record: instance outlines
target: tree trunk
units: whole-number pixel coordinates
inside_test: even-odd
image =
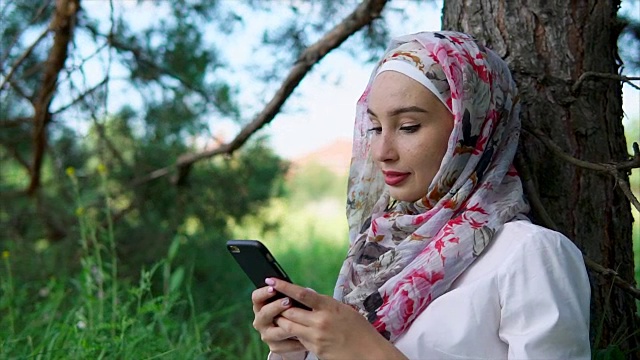
[[[523,128],[519,153],[523,166],[529,169],[533,183],[542,203],[560,231],[569,237],[589,257],[604,266],[616,270],[624,280],[634,284],[634,270],[631,234],[632,220],[629,202],[610,175],[577,167],[556,156],[527,130],[540,129],[566,152],[574,157],[591,162],[620,162],[628,159],[622,122],[621,85],[619,81],[595,78],[586,81],[573,93],[572,86],[582,74],[589,71],[602,73],[617,74],[617,38],[620,30],[616,17],[619,1],[560,0],[556,1],[530,0],[526,2],[497,0],[445,0],[443,12],[443,28],[470,33],[483,43],[494,50],[508,62],[520,91]],[[592,349],[603,348],[638,329],[634,298],[613,286],[611,279],[590,272],[592,290],[591,313],[591,338],[593,343],[598,336],[603,315],[602,340]],[[628,350],[636,348],[640,342],[637,335],[623,341],[620,348]]]

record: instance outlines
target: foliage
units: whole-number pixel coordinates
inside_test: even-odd
[[[620,57],[624,62],[626,67],[625,72],[636,73],[640,70],[640,52],[637,45],[640,41],[640,19],[637,11],[639,4],[637,0],[633,0],[629,2],[630,12],[626,14],[620,13],[618,15],[618,20],[622,29],[618,42],[620,44],[627,44],[632,46],[619,46]],[[634,14],[633,9],[637,9]]]
[[[206,239],[207,235],[187,226],[172,238],[169,246],[154,264],[141,268],[137,282],[120,275],[119,244],[114,240],[121,222],[112,227],[110,176],[100,163],[90,174],[96,180],[96,205],[87,204],[87,188],[81,186],[78,169],[70,167],[65,171],[71,181],[70,192],[74,194],[76,223],[79,229],[79,271],[67,276],[52,276],[47,280],[24,281],[24,273],[15,273],[22,259],[19,253],[6,250],[2,253],[3,267],[0,272],[0,358],[34,357],[47,359],[76,358],[182,358],[247,359],[266,358],[267,349],[250,325],[252,317],[249,299],[253,286],[227,254],[221,255],[222,244],[211,245]],[[258,229],[256,236],[267,243],[290,274],[302,284],[330,294],[346,245],[346,223],[336,226],[336,219],[331,216],[317,216],[316,206],[322,199],[302,205],[287,199],[274,199],[255,216],[244,217],[239,220],[228,217],[234,237],[242,237]],[[281,224],[276,230],[264,231],[264,223],[270,219]],[[49,255],[53,246],[39,245],[42,255]],[[303,189],[292,187],[287,192],[293,195]],[[197,297],[208,300],[198,305]],[[100,225],[105,220],[108,226]]]
[[[296,51],[280,51],[284,47],[300,50],[320,37],[353,9],[353,5],[321,0],[303,3],[293,1],[284,3],[217,1],[133,2],[81,2],[76,19],[71,12],[70,42],[59,48],[60,28],[49,24],[64,11],[55,7],[67,3],[72,11],[75,0],[38,2],[6,1],[0,9],[1,36],[0,91],[0,194],[7,205],[0,210],[0,226],[4,237],[27,249],[38,241],[51,245],[63,254],[75,244],[74,209],[70,206],[73,196],[64,185],[64,169],[75,167],[81,188],[90,189],[82,195],[89,203],[97,197],[92,191],[97,181],[84,173],[100,162],[109,169],[109,189],[114,195],[112,206],[120,255],[129,274],[136,273],[139,265],[153,263],[166,248],[174,235],[186,227],[210,237],[207,241],[226,238],[225,227],[228,216],[236,219],[255,211],[270,197],[278,194],[281,188],[279,177],[287,167],[266,146],[265,139],[258,139],[234,157],[200,161],[194,166],[166,168],[187,154],[217,147],[227,139],[226,132],[248,122],[248,117],[266,101],[262,96],[239,95],[239,78],[249,75],[252,86],[245,93],[264,93],[275,88],[276,82],[296,60]],[[379,53],[387,39],[385,21],[381,18],[355,37],[350,48],[366,54]],[[265,24],[263,39],[240,40],[255,20],[277,11],[281,16],[276,24]],[[52,73],[50,57],[61,47],[69,50],[52,89],[44,85],[44,79]],[[242,73],[251,54],[259,55],[260,65]],[[162,168],[169,175],[150,181],[149,175]],[[61,261],[73,264],[78,255],[72,254]],[[243,47],[231,46],[239,42],[247,44]],[[49,97],[50,101],[38,102],[42,97]],[[329,13],[333,21],[325,21]]]
[[[0,357],[52,358],[256,358],[265,356],[264,346],[250,329],[251,310],[246,304],[251,288],[240,271],[229,271],[234,265],[220,245],[233,235],[229,227],[265,210],[271,199],[284,194],[283,175],[288,165],[269,149],[265,138],[257,136],[232,155],[201,160],[187,167],[169,167],[187,154],[216,148],[263,106],[269,93],[296,59],[297,51],[281,51],[293,44],[300,51],[351,11],[353,5],[327,1],[275,3],[195,0],[167,2],[81,1],[76,18],[74,0],[64,1],[4,1],[0,6],[0,198],[0,250],[5,251],[0,308]],[[380,19],[351,41],[351,48],[366,54],[378,53],[386,39],[385,21]],[[240,40],[256,18],[274,11],[284,14],[277,23],[265,24],[264,38],[257,41]],[[288,271],[303,274],[304,265],[293,262]],[[240,79],[252,86],[240,95]],[[52,56],[61,62],[62,69],[52,69]],[[311,241],[313,250],[322,253],[320,242]],[[148,179],[161,168],[167,175]],[[68,43],[61,41],[64,30],[70,35]],[[45,79],[53,79],[53,87],[45,86]],[[62,9],[71,12],[66,23]]]
[[[331,198],[337,201],[343,201],[346,197],[347,174],[338,175],[322,165],[312,162],[300,168],[293,169],[294,176],[291,179],[291,187],[295,193],[290,194],[293,202],[303,203],[321,198]]]
[[[182,290],[186,272],[183,266],[172,268],[180,243],[180,237],[175,238],[166,258],[149,269],[141,269],[138,285],[122,281],[118,273],[118,260],[114,238],[106,172],[106,167],[99,165],[101,189],[98,193],[105,197],[98,208],[88,207],[80,192],[79,181],[75,168],[69,167],[66,172],[71,180],[76,202],[75,211],[78,220],[81,270],[73,276],[59,278],[52,276],[45,284],[40,281],[24,282],[27,286],[15,286],[14,269],[20,261],[11,251],[3,251],[4,271],[2,275],[2,298],[0,310],[4,315],[0,321],[1,328],[0,356],[4,358],[26,357],[49,358],[103,358],[150,357],[178,352],[190,358],[213,351],[201,344],[201,338],[209,336],[202,328],[216,312],[196,315],[192,296],[187,289],[187,297]],[[166,284],[158,294],[153,289],[153,281],[161,270],[162,283]],[[107,228],[100,226],[100,217],[108,221]],[[104,214],[100,214],[100,208],[104,209]]]

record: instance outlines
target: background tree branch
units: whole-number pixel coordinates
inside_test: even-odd
[[[631,86],[637,90],[640,90],[640,87],[632,82],[640,80],[640,77],[631,77],[620,75],[608,73],[604,73],[589,71],[582,74],[574,84],[571,89],[572,94],[576,94],[584,82],[589,79],[594,78],[598,78],[619,81],[627,83]]]
[[[29,28],[29,26],[37,22],[45,12],[47,8],[52,0],[46,0],[42,2],[40,7],[31,19],[28,24],[24,28],[24,30],[19,33],[15,36],[10,44],[3,49],[2,59],[0,60],[0,64],[3,64],[10,54],[13,47],[17,44],[25,30]],[[38,38],[35,43],[39,42],[42,38]],[[45,32],[47,32],[51,29],[46,28]],[[2,87],[0,85],[0,90]]]
[[[67,110],[83,100],[88,96],[92,94],[97,90],[102,87],[108,85],[109,78],[105,77],[104,79],[89,89],[88,89],[73,99],[67,104],[63,105],[56,109],[50,114],[55,115],[62,113]]]
[[[315,64],[319,62],[325,55],[342,44],[346,39],[379,17],[388,0],[365,0],[353,12],[315,43],[304,50],[275,94],[261,112],[257,114],[251,122],[245,126],[233,140],[214,149],[195,153],[185,154],[179,157],[176,163],[153,171],[144,176],[132,180],[131,186],[136,186],[170,174],[173,169],[178,169],[178,175],[172,182],[181,183],[188,174],[190,166],[200,160],[223,154],[229,155],[239,148],[256,132],[276,116],[285,102],[294,90]]]
[[[46,28],[37,38],[23,53],[10,68],[8,74],[5,75],[4,78],[0,84],[0,89],[4,88],[7,83],[10,82],[12,77],[16,70],[20,67],[22,63],[32,52],[42,39],[44,39],[51,29]]]
[[[196,86],[184,78],[174,71],[157,63],[154,60],[147,57],[144,50],[127,43],[116,38],[113,34],[113,28],[111,29],[109,34],[102,34],[94,26],[88,25],[86,29],[95,36],[103,38],[106,40],[106,44],[120,51],[131,53],[138,62],[156,70],[161,74],[168,76],[176,80],[186,88],[202,96],[204,100],[208,102],[212,101],[210,95],[204,90]]]
[[[49,53],[46,63],[41,86],[34,104],[34,123],[32,139],[33,145],[33,153],[31,169],[31,178],[27,190],[27,194],[32,195],[36,192],[40,184],[40,172],[47,141],[46,128],[51,119],[49,108],[56,89],[57,80],[67,58],[69,44],[72,38],[77,15],[80,8],[79,0],[57,0],[54,14],[49,27],[54,33],[54,41]]]
[[[568,154],[550,138],[539,129],[529,125],[524,125],[523,129],[533,135],[547,146],[558,157],[576,166],[592,170],[603,172],[607,172],[615,178],[618,185],[625,195],[638,211],[640,211],[640,203],[631,190],[629,182],[624,180],[620,175],[620,171],[627,171],[636,168],[640,168],[640,151],[638,148],[638,143],[633,144],[634,153],[631,159],[627,161],[615,163],[594,163],[578,159]]]
[[[10,78],[7,82],[16,93],[23,98],[33,104],[33,96],[28,95],[26,90],[20,85],[11,79]],[[7,91],[6,89],[0,88],[0,91]]]

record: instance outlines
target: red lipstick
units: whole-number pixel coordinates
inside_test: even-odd
[[[399,184],[405,180],[410,174],[410,173],[403,172],[387,171],[383,171],[383,172],[385,179],[385,183],[390,186],[394,186]]]

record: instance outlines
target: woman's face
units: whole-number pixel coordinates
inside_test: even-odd
[[[430,184],[438,170],[447,148],[448,140],[453,128],[453,116],[437,97],[415,80],[395,71],[384,71],[377,76],[370,90],[368,101],[368,111],[371,122],[370,132],[372,137],[371,144],[372,157],[382,172],[392,198],[402,201],[415,201],[426,195]]]

